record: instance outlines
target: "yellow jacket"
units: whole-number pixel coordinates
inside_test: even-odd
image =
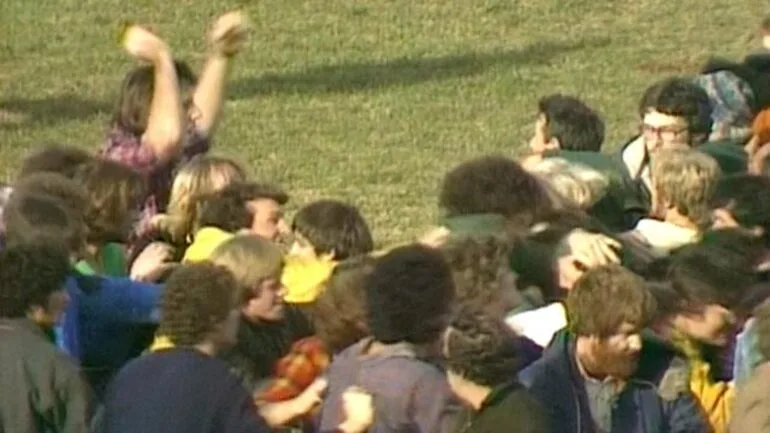
[[[313,302],[319,296],[323,289],[324,285],[331,275],[336,266],[337,262],[330,260],[312,260],[288,256],[286,260],[281,279],[282,283],[286,289],[285,301],[289,303],[306,303]]]
[[[234,234],[214,227],[204,227],[196,232],[193,243],[187,249],[183,258],[182,262],[199,262],[209,259],[212,254],[217,247],[234,237]]]
[[[732,383],[712,380],[711,367],[703,358],[697,343],[690,340],[681,339],[675,343],[688,358],[690,366],[690,388],[707,416],[714,433],[727,433],[735,394],[735,389]]]

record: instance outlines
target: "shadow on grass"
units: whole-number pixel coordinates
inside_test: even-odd
[[[606,38],[591,38],[578,41],[547,41],[534,43],[522,48],[484,53],[472,53],[435,57],[401,58],[388,61],[368,63],[348,63],[310,68],[301,72],[286,74],[264,74],[239,80],[232,83],[228,92],[232,99],[243,99],[258,95],[281,93],[303,93],[307,94],[352,92],[396,86],[408,86],[430,81],[436,81],[477,75],[493,68],[523,65],[547,64],[564,53],[609,45],[610,41]]]
[[[34,125],[49,125],[72,120],[77,120],[89,118],[100,113],[111,112],[112,106],[104,102],[87,99],[73,95],[63,95],[48,98],[34,99],[14,99],[0,100],[0,129],[9,129]]]

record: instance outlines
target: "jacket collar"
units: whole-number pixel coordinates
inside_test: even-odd
[[[52,340],[52,335],[45,332],[45,330],[31,320],[26,318],[18,318],[12,319],[4,318],[0,320],[0,331],[9,331],[18,330],[28,332],[47,340]]]

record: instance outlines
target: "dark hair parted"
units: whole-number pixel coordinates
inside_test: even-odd
[[[684,118],[687,122],[689,133],[694,134],[703,134],[707,136],[711,132],[712,122],[711,113],[712,109],[709,97],[705,90],[688,79],[674,77],[660,81],[647,88],[641,99],[639,107],[639,114],[640,118],[650,111],[654,110],[662,114]]]
[[[68,178],[72,178],[79,167],[84,164],[89,163],[95,159],[91,154],[82,149],[72,146],[54,144],[45,146],[29,155],[23,160],[21,169],[19,175],[20,180],[30,175],[43,172],[50,173],[56,173]]]
[[[604,121],[600,115],[582,101],[572,96],[557,94],[553,94],[540,99],[538,103],[538,110],[545,118],[548,135],[559,140],[560,148],[564,150],[600,152],[605,135],[605,126]]]
[[[162,315],[158,333],[167,337],[177,346],[194,346],[203,342],[215,331],[217,326],[223,323],[236,305],[238,286],[232,274],[226,268],[206,262],[181,265],[172,272],[166,283],[161,301]]]
[[[105,160],[99,160],[81,167],[75,175],[75,180],[82,184],[88,196],[88,204],[85,208],[85,220],[88,230],[88,243],[99,244],[109,242],[125,242],[133,223],[132,219],[133,211],[138,210],[145,190],[144,180],[137,172],[119,163]]]
[[[33,307],[40,307],[47,308],[50,295],[55,292],[64,290],[64,282],[71,269],[67,252],[52,245],[39,244],[33,245],[11,246],[0,252],[0,318],[21,318],[26,316]]]
[[[254,183],[244,183],[238,182],[227,186],[223,190],[201,197],[199,204],[199,209],[196,227],[213,226],[229,232],[236,232],[251,225],[253,214],[247,207],[248,202],[263,199],[273,200],[282,205],[288,201],[288,196],[278,185]]]
[[[374,267],[375,260],[367,255],[340,262],[335,268],[331,276],[325,285],[325,289],[316,300],[312,308],[312,315],[316,334],[324,343],[330,353],[337,353],[369,335],[366,323],[366,307],[365,284]]]
[[[504,156],[486,156],[464,162],[449,171],[443,180],[438,204],[449,217],[477,214],[499,214],[504,216],[518,229],[527,229],[543,215],[550,213],[553,207],[550,197],[538,179],[526,171],[516,162]]]
[[[319,200],[301,208],[295,216],[292,225],[292,230],[304,236],[313,246],[316,254],[328,254],[333,253],[335,260],[344,260],[351,257],[367,254],[374,249],[374,243],[369,227],[358,209],[354,206],[334,200]]]
[[[128,72],[124,78],[116,105],[112,120],[113,126],[136,136],[140,136],[146,132],[154,90],[154,67],[150,65],[138,67]],[[186,98],[182,102],[188,107],[191,103],[189,95],[197,80],[190,66],[180,61],[175,61],[174,64],[182,98]]]
[[[521,363],[519,348],[519,341],[516,334],[502,321],[474,308],[463,308],[455,316],[445,334],[443,345],[447,369],[452,372],[477,385],[488,387],[493,387],[507,382],[516,377]]]
[[[449,310],[453,301],[454,289],[451,271],[440,252],[424,246],[411,245],[394,249],[387,254],[377,259],[374,269],[366,281],[367,319],[370,332],[376,340],[386,344],[404,341],[417,344],[435,342],[445,327]]]
[[[82,215],[69,208],[67,204],[54,197],[34,192],[28,193],[14,191],[3,211],[3,218],[5,225],[5,237],[7,246],[24,245],[52,245],[66,250],[73,254],[80,254],[85,246],[86,230]]]
[[[481,237],[466,236],[450,239],[441,249],[452,272],[455,289],[455,301],[460,304],[472,304],[479,308],[485,309],[500,304],[502,292],[502,272],[510,272],[511,250],[511,242],[499,236],[490,235]]]
[[[590,269],[578,280],[566,298],[566,307],[569,327],[576,335],[606,337],[616,334],[625,322],[640,329],[644,327],[652,320],[656,306],[654,298],[646,288],[642,278],[619,265],[613,264]]]
[[[763,230],[762,237],[766,246],[770,247],[770,178],[747,174],[739,174],[720,178],[712,197],[711,208],[722,208],[728,211],[738,224],[743,227],[749,229],[759,228]]]

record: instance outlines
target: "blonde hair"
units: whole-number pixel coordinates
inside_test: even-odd
[[[207,261],[227,269],[233,274],[240,288],[243,292],[240,298],[244,300],[254,295],[253,290],[259,287],[260,283],[266,279],[273,277],[279,277],[283,269],[284,260],[280,248],[271,241],[253,235],[238,235],[216,248]]]
[[[660,149],[651,156],[650,170],[652,185],[658,198],[677,209],[679,213],[688,218],[694,223],[703,226],[708,225],[710,218],[710,209],[709,202],[714,192],[721,171],[716,161],[711,157],[701,152],[690,149]]]
[[[601,199],[606,193],[609,186],[609,179],[600,172],[584,164],[570,162],[562,158],[546,158],[530,168],[530,172],[544,180],[550,188],[582,209],[587,209]]]
[[[179,170],[173,181],[167,213],[156,216],[153,221],[155,227],[170,234],[174,242],[186,242],[193,232],[195,220],[197,215],[198,201],[201,196],[217,192],[232,183],[245,181],[246,175],[242,167],[234,161],[226,158],[211,156],[197,156],[192,159]]]

